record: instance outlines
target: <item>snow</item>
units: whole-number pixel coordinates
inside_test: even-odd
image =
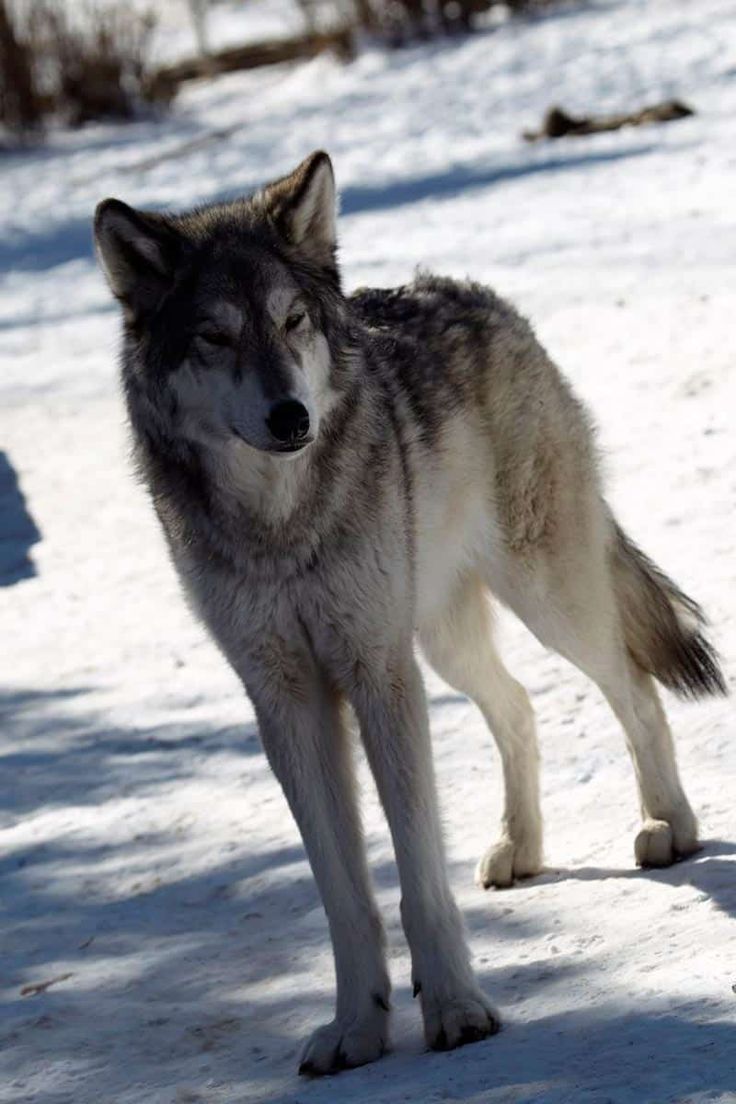
[[[304,33],[305,21],[296,0],[220,0],[216,3],[209,1],[205,26],[208,50],[215,51],[241,45],[245,42],[281,38]],[[156,22],[151,44],[153,59],[163,64],[199,53],[191,11],[191,0],[157,0],[155,7]],[[338,6],[325,3],[321,6],[328,22],[335,22]],[[152,7],[149,0],[133,0],[142,11],[150,11]]]
[[[404,282],[417,264],[488,281],[519,304],[597,416],[612,502],[627,529],[707,609],[727,673],[735,669],[733,292],[736,285],[736,12],[730,0],[630,0],[573,6],[465,39],[390,53],[367,50],[349,67],[323,57],[306,65],[232,76],[186,88],[169,119],[55,134],[44,150],[3,157],[0,179],[0,443],[19,483],[3,517],[24,521],[31,570],[0,590],[2,629],[0,856],[3,919],[0,1024],[1,1104],[186,1104],[321,1104],[328,1101],[578,1104],[736,1101],[736,763],[730,702],[667,703],[684,777],[707,843],[697,858],[660,873],[634,870],[632,847],[638,819],[632,771],[615,721],[592,686],[507,617],[502,622],[502,654],[531,692],[540,725],[549,872],[510,891],[483,893],[471,884],[474,862],[495,831],[500,804],[499,761],[476,709],[428,674],[436,757],[453,886],[465,914],[478,976],[505,1014],[506,1029],[495,1039],[445,1055],[425,1054],[398,914],[398,886],[387,830],[365,771],[365,831],[388,930],[395,1005],[394,1052],[377,1064],[319,1083],[296,1078],[300,1040],[331,1014],[333,975],[325,921],[295,827],[258,744],[251,708],[218,653],[186,610],[145,495],[133,478],[116,372],[117,317],[91,255],[89,220],[95,202],[109,193],[141,205],[175,207],[236,194],[286,170],[316,146],[331,150],[342,189],[342,256],[347,285]],[[671,125],[528,146],[518,136],[556,102],[573,112],[632,109],[674,95],[698,113]],[[233,128],[229,137],[193,144],[219,128]],[[21,989],[58,979],[36,995]]]

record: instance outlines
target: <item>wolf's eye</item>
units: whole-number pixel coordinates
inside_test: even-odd
[[[208,345],[218,347],[224,347],[228,348],[232,347],[233,342],[229,335],[215,331],[207,330],[198,332],[196,336],[203,342]]]
[[[303,310],[297,310],[288,316],[284,325],[287,332],[290,332],[296,330],[306,318],[306,312]]]

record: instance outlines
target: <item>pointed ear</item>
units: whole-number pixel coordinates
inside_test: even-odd
[[[297,248],[311,260],[323,265],[334,266],[336,245],[336,199],[334,174],[330,158],[325,152],[317,151],[304,160],[291,174],[267,186],[263,194],[263,201],[279,233],[287,243]]]
[[[155,308],[172,284],[180,251],[181,239],[164,216],[137,211],[117,199],[107,199],[99,204],[95,212],[94,233],[98,256],[109,285],[114,295],[136,314]]]

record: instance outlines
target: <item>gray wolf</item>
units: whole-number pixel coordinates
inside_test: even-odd
[[[298,823],[328,918],[337,976],[336,1017],[307,1040],[299,1067],[306,1073],[329,1073],[379,1058],[388,1039],[389,987],[382,927],[370,884],[355,793],[346,706],[352,707],[392,835],[402,888],[401,914],[429,1047],[450,1049],[494,1034],[500,1019],[473,975],[463,925],[446,877],[425,697],[413,641],[444,679],[479,705],[500,749],[506,793],[500,837],[479,859],[477,881],[497,888],[540,872],[543,861],[537,749],[531,704],[493,647],[493,601],[504,602],[548,645],[597,682],[623,726],[635,769],[643,819],[634,850],[640,865],[666,865],[698,849],[696,821],[678,776],[670,731],[653,680],[690,697],[724,690],[723,677],[703,633],[700,610],[622,532],[603,498],[590,419],[521,316],[488,288],[422,274],[408,287],[343,294],[336,259],[335,183],[329,157],[317,151],[293,172],[250,197],[177,215],[143,213],[111,199],[98,206],[94,229],[101,263],[123,313],[122,377],[138,462],[187,596],[253,699],[265,751]]]

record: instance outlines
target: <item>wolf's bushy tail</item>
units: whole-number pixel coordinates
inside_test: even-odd
[[[727,694],[726,684],[714,650],[702,632],[705,621],[701,608],[680,590],[626,535],[614,520],[614,538],[611,553],[614,585],[626,644],[635,662],[669,689],[686,698],[696,698],[709,694]]]

